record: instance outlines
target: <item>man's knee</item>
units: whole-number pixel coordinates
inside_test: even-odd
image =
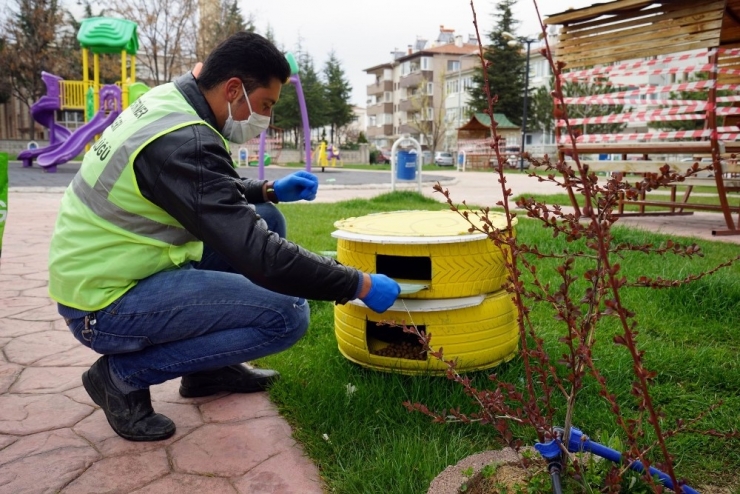
[[[255,210],[260,217],[265,221],[269,230],[277,233],[280,237],[285,238],[287,231],[287,226],[285,218],[278,208],[273,203],[263,203],[259,204],[255,204]]]
[[[310,320],[310,311],[308,301],[302,298],[296,299],[291,307],[284,312],[285,322],[285,338],[290,345],[294,344],[304,336],[308,328]]]

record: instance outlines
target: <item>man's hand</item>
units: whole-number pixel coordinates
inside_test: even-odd
[[[367,307],[378,313],[382,313],[391,307],[400,294],[401,289],[398,283],[385,275],[379,274],[372,274],[368,276],[372,282],[369,290],[366,295],[360,297]]]
[[[273,188],[278,201],[283,202],[291,202],[301,200],[311,201],[315,199],[318,187],[318,180],[316,176],[306,171],[299,171],[275,181]]]

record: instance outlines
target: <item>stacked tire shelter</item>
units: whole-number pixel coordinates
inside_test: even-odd
[[[503,289],[507,274],[504,262],[504,253],[482,232],[469,232],[469,222],[454,211],[396,211],[340,220],[333,225],[338,229],[331,235],[338,239],[337,258],[340,263],[371,273],[385,274],[403,285],[401,296],[388,311],[382,314],[375,313],[358,300],[335,306],[335,332],[340,352],[348,359],[360,365],[382,371],[409,374],[444,374],[447,369],[446,364],[425,352],[416,336],[403,331],[403,325],[414,326],[420,331],[432,335],[431,346],[436,351],[442,346],[445,360],[456,359],[458,371],[471,371],[489,368],[511,359],[517,352],[519,337],[517,325],[517,311],[510,294]],[[488,214],[496,228],[506,229],[506,221],[503,215]],[[513,226],[510,235],[516,235]]]

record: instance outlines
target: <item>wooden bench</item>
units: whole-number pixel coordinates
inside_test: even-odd
[[[620,201],[619,215],[684,215],[696,210],[717,211],[723,215],[727,229],[711,233],[718,235],[740,235],[740,217],[735,221],[732,214],[740,213],[740,205],[729,194],[740,191],[740,169],[731,153],[740,153],[740,52],[740,48],[722,46],[722,39],[736,39],[730,32],[740,32],[740,20],[731,9],[726,10],[727,0],[616,0],[549,16],[544,24],[561,26],[554,52],[556,62],[565,62],[566,69],[557,76],[557,84],[563,88],[570,130],[560,110],[557,114],[556,125],[559,158],[567,159],[578,153],[579,158],[591,171],[630,174],[657,173],[666,163],[674,172],[685,173],[693,164],[680,160],[698,156],[711,158],[711,169],[668,188],[669,195],[643,194],[636,201]],[[693,188],[700,185],[712,186],[716,191],[720,204],[688,202]],[[622,155],[620,160],[589,160],[585,155]],[[638,213],[625,213],[624,206],[630,203],[639,205]],[[591,88],[593,95],[577,91],[573,87]],[[659,206],[666,211],[647,211],[646,206]],[[603,115],[604,108],[622,108]],[[570,189],[576,213],[581,212]],[[678,187],[683,187],[683,196],[678,198]],[[642,159],[630,160],[628,155],[637,155]],[[570,135],[575,135],[575,148]]]

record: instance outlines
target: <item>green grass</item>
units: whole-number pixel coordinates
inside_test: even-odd
[[[335,168],[342,169],[362,170],[385,171],[390,171],[392,165],[388,164],[369,164],[347,163],[343,163],[342,166],[338,166]],[[457,169],[453,166],[440,166],[433,164],[424,164],[422,167],[422,171],[426,172],[441,171],[453,171]],[[292,162],[279,165],[289,168],[305,168],[305,163],[300,163]],[[320,169],[321,167],[312,162],[312,170]],[[331,169],[331,166],[327,166],[326,169]]]
[[[493,428],[478,425],[434,424],[421,414],[407,412],[401,403],[406,400],[419,401],[437,410],[460,406],[465,412],[475,410],[458,386],[441,377],[399,375],[372,371],[347,361],[338,351],[334,334],[333,303],[311,301],[312,323],[306,336],[290,350],[259,360],[258,365],[278,369],[284,377],[270,390],[270,396],[293,427],[295,436],[318,467],[332,493],[423,493],[439,471],[469,455],[501,445]],[[712,277],[684,287],[665,290],[627,289],[622,292],[626,305],[638,313],[640,347],[645,351],[646,366],[658,373],[652,393],[665,414],[664,427],[670,428],[677,418],[691,419],[721,399],[725,404],[699,425],[703,429],[727,430],[738,426],[737,411],[740,407],[740,263]],[[337,219],[383,211],[413,209],[445,209],[444,205],[410,192],[398,192],[367,200],[354,200],[335,204],[281,205],[289,226],[289,238],[314,251],[336,250],[336,241],[330,235]],[[737,485],[740,480],[740,444],[690,433],[669,440],[669,446],[676,459],[677,473],[695,487],[705,483]],[[685,277],[738,254],[738,245],[696,240],[707,256],[688,261],[670,256],[663,258],[629,254],[620,263],[626,276]],[[594,354],[628,418],[636,407],[631,397],[631,361],[625,350],[610,343],[617,326],[610,319],[599,332]],[[615,424],[592,379],[587,381],[574,416],[575,424],[592,437],[615,434]],[[543,251],[564,249],[566,244],[530,220],[520,219],[518,237]],[[542,304],[533,308],[532,318],[553,356],[562,352],[557,339],[561,330],[549,309]],[[616,240],[659,243],[667,237],[624,228],[614,228]],[[521,360],[517,358],[490,371],[510,382],[519,383],[523,373]],[[539,271],[556,284],[553,262],[542,260]],[[486,371],[470,374],[479,387],[490,387]],[[347,384],[357,387],[352,395],[347,394]]]
[[[538,202],[543,202],[550,205],[570,206],[571,202],[568,194],[522,194],[514,199],[522,197],[527,198],[533,198]],[[691,195],[688,202],[692,204],[704,204],[719,205],[720,201],[718,195],[710,196],[701,196]],[[665,201],[669,200],[669,196],[664,194],[647,194],[647,200]],[[740,204],[740,195],[736,194],[728,194],[728,201],[731,206],[736,206]],[[667,207],[649,206],[645,206],[645,211],[666,211]],[[638,211],[640,206],[626,203],[624,211]],[[585,204],[585,197],[577,193],[576,200],[581,207]],[[677,201],[681,201],[683,196],[683,190],[677,191]],[[716,189],[714,191],[716,195]]]

